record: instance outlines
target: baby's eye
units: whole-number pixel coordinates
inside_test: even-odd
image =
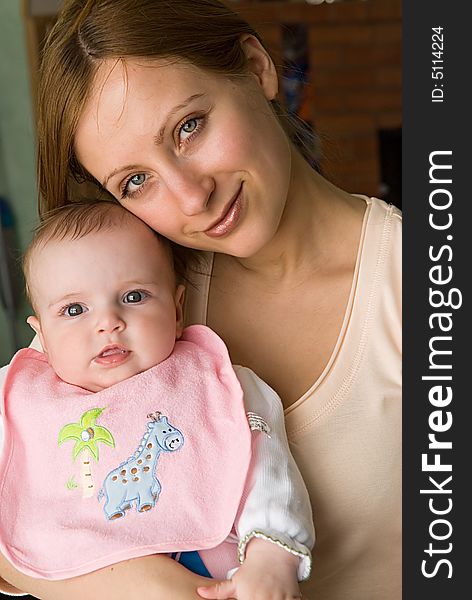
[[[142,301],[146,297],[146,293],[141,291],[135,290],[128,292],[124,295],[123,300],[124,303],[138,303]]]
[[[66,306],[63,310],[63,314],[64,314],[71,317],[77,316],[82,314],[86,311],[85,307],[77,303],[76,303]]]

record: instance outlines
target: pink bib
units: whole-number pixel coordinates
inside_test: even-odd
[[[93,393],[64,382],[55,375],[43,354],[31,349],[20,350],[12,360],[5,383],[2,412],[5,426],[5,440],[0,465],[0,549],[17,569],[28,575],[50,579],[62,579],[80,575],[122,560],[158,552],[173,552],[214,548],[228,536],[236,516],[249,466],[251,438],[244,407],[242,390],[233,369],[225,346],[218,336],[206,327],[197,325],[187,328],[170,357],[155,367],[100,392]]]

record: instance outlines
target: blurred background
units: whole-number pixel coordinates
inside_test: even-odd
[[[401,207],[402,53],[402,0],[228,0],[228,4],[242,13],[260,32],[273,56],[281,77],[281,100],[289,112],[306,123],[301,143],[314,144],[317,168],[331,181],[347,191],[380,197]],[[32,334],[24,321],[30,310],[23,296],[23,286],[17,261],[30,238],[30,232],[37,219],[37,191],[35,181],[35,142],[34,109],[37,73],[43,41],[55,18],[61,0],[0,0],[0,210],[1,218],[0,251],[0,365],[7,363],[16,349],[29,343]]]

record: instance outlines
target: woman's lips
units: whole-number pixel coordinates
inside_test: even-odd
[[[127,349],[117,346],[115,347],[109,347],[102,350],[101,353],[94,358],[94,362],[104,365],[108,365],[112,366],[115,365],[120,364],[126,360],[131,353]]]
[[[215,238],[223,237],[231,232],[237,225],[240,219],[242,208],[242,184],[236,196],[236,197],[232,202],[223,217],[215,224],[203,232],[210,237]]]

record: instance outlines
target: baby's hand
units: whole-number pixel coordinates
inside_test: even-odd
[[[231,579],[218,582],[213,586],[197,588],[198,594],[207,600],[298,600],[302,598],[298,585],[297,574],[299,559],[275,544],[261,539],[254,538],[247,545],[246,558],[244,562]]]

